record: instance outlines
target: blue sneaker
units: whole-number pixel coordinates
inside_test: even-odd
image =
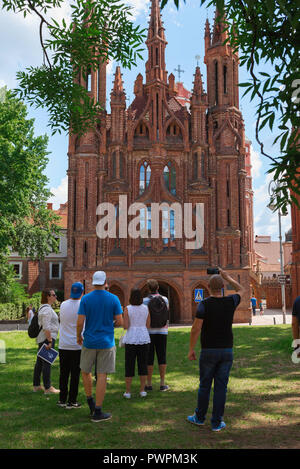
[[[218,432],[225,428],[226,426],[225,422],[223,421],[221,421],[219,425],[216,427],[212,427],[212,431],[217,432]]]
[[[186,417],[188,418],[186,419],[191,423],[199,426],[204,425],[204,420],[202,421],[199,420],[196,414],[195,414],[191,416]]]

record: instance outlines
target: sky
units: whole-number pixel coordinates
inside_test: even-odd
[[[181,76],[181,80],[187,89],[192,89],[195,70],[198,61],[206,88],[206,67],[204,63],[204,27],[207,17],[213,25],[214,10],[200,6],[200,0],[186,0],[186,4],[181,0],[179,11],[175,6],[173,0],[169,0],[168,5],[162,10],[162,18],[164,23],[166,39],[168,43],[166,51],[166,67],[169,74],[173,73],[178,82],[178,74],[175,70],[179,66],[185,71]],[[24,19],[22,14],[17,14],[0,10],[0,87],[5,86],[12,88],[16,87],[16,72],[24,69],[29,66],[40,65],[43,59],[38,37],[39,21],[33,17],[28,16]],[[255,111],[256,101],[250,102],[248,95],[239,101],[245,124],[246,137],[252,142],[251,153],[254,196],[254,235],[269,235],[274,241],[278,239],[278,215],[267,208],[269,202],[268,187],[272,177],[266,173],[269,168],[269,160],[260,154],[260,149],[255,137]],[[48,112],[28,107],[29,117],[35,118],[35,131],[36,135],[48,134],[49,138],[48,150],[50,154],[46,174],[49,180],[49,187],[53,195],[50,201],[54,204],[54,208],[58,208],[60,203],[65,203],[67,199],[67,178],[66,174],[68,163],[67,155],[68,143],[68,135],[52,135],[48,125]],[[125,0],[125,4],[131,5],[134,22],[147,29],[150,11],[150,0]],[[128,105],[134,99],[133,88],[136,76],[140,73],[145,77],[145,61],[139,60],[137,66],[131,70],[122,70],[124,86]],[[277,156],[277,148],[271,146],[277,132],[274,125],[274,134],[266,127],[261,135],[267,153]],[[53,11],[50,16],[59,21],[63,18],[69,21],[71,12],[69,0],[65,0],[61,8]],[[111,90],[114,74],[117,63],[110,63],[108,67],[107,80],[107,95],[108,101]],[[290,215],[282,218],[282,235],[291,227]],[[240,82],[247,82],[249,76],[245,67],[240,67]],[[147,51],[146,46],[142,57],[147,58]],[[264,67],[260,65],[260,71],[264,71]],[[199,61],[195,56],[200,56]],[[240,98],[243,93],[241,89]]]

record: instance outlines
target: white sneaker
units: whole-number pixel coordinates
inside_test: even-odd
[[[123,394],[123,397],[127,398],[125,399],[130,399],[131,397],[131,393],[124,392],[126,393]]]
[[[143,391],[140,392],[140,397],[146,397],[147,396],[147,392]]]

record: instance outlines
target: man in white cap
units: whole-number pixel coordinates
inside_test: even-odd
[[[107,374],[115,372],[115,360],[116,352],[114,336],[114,326],[118,327],[123,325],[122,310],[120,302],[117,296],[110,293],[106,290],[107,285],[105,272],[101,271],[94,272],[92,283],[95,289],[88,294],[83,296],[79,307],[77,325],[77,343],[82,346],[80,365],[84,387],[93,422],[100,422],[111,418],[111,414],[102,412],[102,406],[106,392]],[[96,362],[97,370],[96,403],[92,396],[92,370]],[[84,327],[83,340],[82,335],[83,325]]]

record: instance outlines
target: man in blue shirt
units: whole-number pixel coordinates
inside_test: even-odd
[[[120,302],[117,296],[106,291],[107,284],[105,271],[97,271],[93,276],[93,282],[94,290],[82,298],[78,312],[77,331],[77,341],[82,347],[80,366],[82,373],[84,388],[91,413],[93,422],[98,422],[110,419],[112,414],[102,412],[102,406],[106,391],[107,373],[115,373],[115,358],[116,352],[114,334],[114,327],[119,327],[123,325],[122,310]],[[92,369],[96,362],[97,369],[96,403],[92,396]],[[84,326],[83,339],[81,334]]]
[[[251,299],[251,303],[253,315],[255,316],[256,314],[256,309],[257,301],[255,297],[253,296]]]

